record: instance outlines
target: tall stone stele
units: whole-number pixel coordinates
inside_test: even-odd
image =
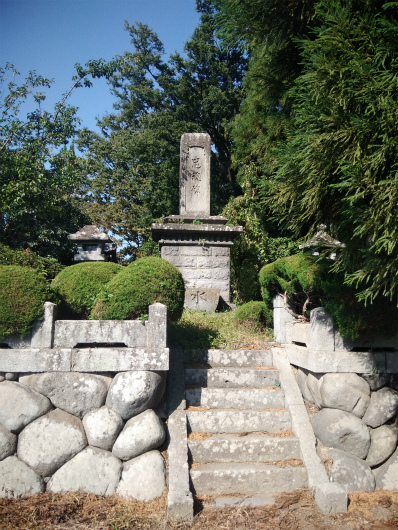
[[[210,171],[211,139],[207,133],[186,133],[181,137],[180,158],[180,214],[167,216],[162,223],[152,223],[152,238],[160,243],[161,256],[176,266],[182,273],[186,286],[185,306],[194,309],[215,310],[219,302],[228,304],[230,300],[230,249],[233,244],[233,239],[244,229],[239,226],[226,226],[227,218],[210,215]]]

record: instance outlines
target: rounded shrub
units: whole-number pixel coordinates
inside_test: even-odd
[[[54,258],[43,258],[34,252],[30,251],[16,250],[0,243],[0,265],[17,265],[22,267],[26,267],[37,270],[44,277],[50,282],[64,267]]]
[[[346,285],[344,273],[333,271],[333,261],[304,254],[297,254],[292,256],[279,259],[272,263],[264,266],[260,271],[259,278],[263,298],[268,308],[272,309],[273,298],[277,293],[285,295],[291,308],[303,318],[309,319],[309,311],[317,307],[322,307],[333,316],[334,321],[342,337],[354,340],[364,333],[371,333],[375,332],[390,335],[394,333],[396,328],[396,303],[383,296],[379,295],[372,303],[367,305],[358,300],[358,293],[353,286]]]
[[[43,315],[43,305],[46,299],[47,288],[45,279],[36,271],[32,269],[24,267],[11,265],[0,265],[0,337],[5,337],[11,334],[15,334],[21,337],[28,335],[32,328],[35,321],[42,319]]]
[[[104,286],[119,273],[124,268],[120,265],[115,263],[97,261],[99,262],[82,262],[65,268],[56,276],[51,285],[53,291],[59,305],[59,315],[62,317],[74,317],[87,318],[96,301],[97,296]]]
[[[237,324],[247,326],[255,331],[261,331],[268,327],[272,327],[273,321],[272,309],[271,311],[263,301],[251,301],[240,306],[235,313],[235,320]]]
[[[91,319],[113,319],[118,320],[135,319],[148,313],[148,306],[156,302],[164,304],[168,307],[168,315],[171,320],[179,318],[183,310],[185,290],[183,278],[179,270],[173,265],[164,259],[156,257],[145,257],[133,262],[105,286],[90,316]]]

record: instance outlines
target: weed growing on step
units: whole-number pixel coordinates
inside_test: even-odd
[[[209,312],[185,309],[179,321],[170,325],[169,332],[169,341],[172,346],[179,346],[186,350],[221,349],[264,349],[269,347],[268,342],[271,338],[270,330],[260,331],[247,323],[239,324],[235,321],[235,314],[232,312]]]

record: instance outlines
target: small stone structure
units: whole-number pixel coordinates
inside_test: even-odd
[[[333,238],[325,231],[326,225],[322,224],[318,226],[318,231],[312,238],[298,248],[305,251],[308,255],[318,256],[323,253],[329,252],[328,259],[336,259],[336,253],[340,248],[344,248],[345,244]]]
[[[74,262],[87,261],[111,261],[116,262],[116,245],[108,235],[100,231],[98,227],[94,225],[86,225],[75,233],[68,236],[69,240],[76,242],[77,246],[77,250],[74,256]]]
[[[115,493],[124,498],[148,501],[162,495],[166,485],[166,471],[164,459],[159,450],[165,439],[164,415],[162,401],[168,368],[169,352],[166,346],[167,307],[161,304],[150,305],[148,321],[60,321],[55,320],[56,306],[46,301],[43,321],[36,326],[31,337],[22,343],[8,338],[3,339],[0,353],[0,498],[13,498],[45,491],[62,492],[79,490],[107,496]]]
[[[330,481],[341,483],[348,491],[371,491],[375,489],[398,490],[398,370],[397,333],[391,337],[364,336],[355,342],[343,339],[334,325],[332,317],[322,308],[313,309],[310,314],[310,323],[297,323],[283,307],[282,296],[274,299],[274,316],[277,335],[285,345],[285,350],[291,364],[296,367],[297,381],[304,399],[319,409],[311,421],[317,440],[317,451],[321,460],[329,464]]]
[[[210,136],[205,133],[187,133],[182,136],[180,156],[180,215],[172,215],[165,217],[164,222],[152,224],[152,235],[154,240],[159,242],[162,257],[176,266],[182,273],[186,288],[185,307],[214,311],[219,303],[219,296],[227,304],[230,300],[230,249],[233,244],[233,240],[243,229],[239,226],[226,226],[227,218],[210,215],[210,161],[211,145]]]

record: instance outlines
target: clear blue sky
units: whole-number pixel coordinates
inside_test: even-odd
[[[184,45],[199,22],[199,15],[195,9],[195,0],[0,0],[0,65],[4,67],[6,62],[11,62],[21,74],[21,79],[25,77],[30,69],[45,77],[54,78],[54,83],[43,106],[46,110],[51,110],[54,103],[62,98],[62,94],[71,87],[75,63],[85,64],[88,60],[101,58],[109,60],[131,48],[128,32],[123,29],[125,19],[131,24],[138,21],[148,24],[158,35],[165,46],[166,55],[177,51],[182,53]],[[93,129],[95,125],[95,117],[112,111],[113,98],[109,93],[109,87],[104,80],[94,80],[94,88],[78,88],[69,99],[69,103],[79,108],[78,115],[83,119],[83,125]]]

